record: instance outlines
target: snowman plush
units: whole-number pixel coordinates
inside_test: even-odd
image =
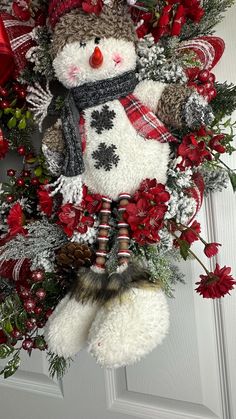
[[[49,349],[60,356],[70,357],[86,346],[100,365],[107,367],[118,367],[134,363],[162,342],[168,331],[169,319],[167,301],[157,282],[153,284],[146,269],[134,263],[130,249],[130,237],[129,226],[123,214],[132,196],[145,179],[155,180],[159,184],[165,185],[171,142],[177,141],[165,126],[180,128],[184,126],[194,127],[209,122],[212,115],[207,104],[193,89],[180,85],[167,85],[149,80],[138,82],[136,76],[136,40],[135,30],[127,5],[120,1],[102,5],[102,10],[98,10],[100,3],[94,6],[94,13],[87,13],[84,4],[77,0],[51,0],[49,7],[49,20],[53,31],[52,44],[53,64],[56,76],[68,91],[60,120],[46,131],[43,140],[43,151],[52,173],[59,176],[54,189],[63,195],[64,201],[79,205],[84,184],[93,193],[102,195],[102,206],[99,216],[96,259],[92,268],[79,270],[72,290],[58,305],[46,325],[45,334]],[[109,275],[106,268],[111,209],[114,202],[117,207],[117,235],[118,269]]]

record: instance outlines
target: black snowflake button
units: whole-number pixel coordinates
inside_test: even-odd
[[[96,162],[94,166],[97,169],[104,168],[106,172],[111,170],[114,165],[116,168],[120,159],[118,155],[114,151],[118,148],[113,144],[112,144],[108,146],[104,143],[100,143],[97,150],[95,150],[92,154],[92,158],[97,161]]]
[[[95,110],[92,112],[91,117],[92,118],[90,126],[95,129],[98,134],[101,134],[103,130],[108,130],[112,129],[113,125],[113,119],[114,119],[116,115],[114,111],[115,110],[109,110],[109,109],[108,105],[104,105],[101,111]]]

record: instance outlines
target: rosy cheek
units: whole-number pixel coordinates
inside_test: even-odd
[[[115,65],[117,65],[122,64],[123,60],[123,58],[119,53],[115,53],[112,58],[115,63]]]
[[[80,70],[80,68],[79,67],[75,65],[71,65],[68,70],[68,79],[73,82],[74,81],[75,81],[78,74]]]

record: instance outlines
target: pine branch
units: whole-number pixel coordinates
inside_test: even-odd
[[[62,378],[64,378],[63,377],[69,368],[72,360],[72,358],[65,359],[64,357],[60,357],[57,355],[49,351],[47,354],[49,365],[49,373],[52,378],[55,376],[56,376],[58,380]]]
[[[203,9],[205,10],[205,14],[199,23],[189,21],[189,23],[185,24],[182,31],[181,36],[180,35],[181,40],[188,40],[192,38],[201,36],[202,35],[208,35],[214,33],[214,27],[223,20],[225,12],[231,7],[232,7],[236,0],[203,0],[202,5]]]
[[[225,116],[230,115],[236,110],[236,86],[231,83],[230,84],[226,82],[225,82],[221,84],[216,82],[215,86],[217,90],[217,95],[213,101],[211,103],[212,108],[215,116],[215,120],[218,121],[222,120]]]

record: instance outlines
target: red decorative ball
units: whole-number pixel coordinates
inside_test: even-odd
[[[22,172],[22,176],[25,177],[30,177],[31,173],[29,170],[23,170]]]
[[[43,300],[44,299],[46,295],[46,291],[42,288],[40,288],[40,290],[39,288],[35,294],[38,298],[39,300]]]
[[[216,76],[212,73],[211,72],[208,79],[210,83],[211,82],[213,84],[214,84],[216,80]]]
[[[6,197],[6,201],[9,203],[12,203],[14,200],[14,196],[13,195],[9,195]]]
[[[44,272],[41,270],[36,270],[38,271],[33,271],[31,277],[31,279],[35,282],[42,282],[44,278]]]
[[[199,85],[197,88],[198,93],[201,95],[203,95],[205,89],[204,88],[202,85]]]
[[[210,71],[209,73],[209,71],[205,69],[205,70],[200,71],[198,75],[198,80],[204,83],[209,80]]]
[[[41,314],[42,312],[42,308],[38,306],[34,308],[34,312],[37,316]]]
[[[33,312],[34,312],[34,311],[36,304],[34,300],[32,299],[27,299],[24,303],[24,307],[26,311],[30,313]]]
[[[22,348],[26,350],[28,350],[32,349],[33,345],[33,340],[30,338],[26,338],[22,343]]]
[[[15,176],[16,172],[16,171],[12,169],[8,169],[7,172],[7,176],[11,177]]]
[[[7,97],[9,94],[8,90],[5,88],[0,87],[0,96],[3,97]]]
[[[33,177],[31,180],[31,184],[34,186],[38,186],[40,183],[37,177]]]
[[[1,100],[0,103],[0,109],[5,109],[10,107],[10,102],[4,99],[5,100]]]
[[[26,154],[26,150],[25,146],[21,145],[23,146],[19,146],[17,149],[18,154],[22,156],[24,156]]]
[[[25,186],[25,182],[23,178],[18,178],[16,182],[17,186],[21,187]]]

